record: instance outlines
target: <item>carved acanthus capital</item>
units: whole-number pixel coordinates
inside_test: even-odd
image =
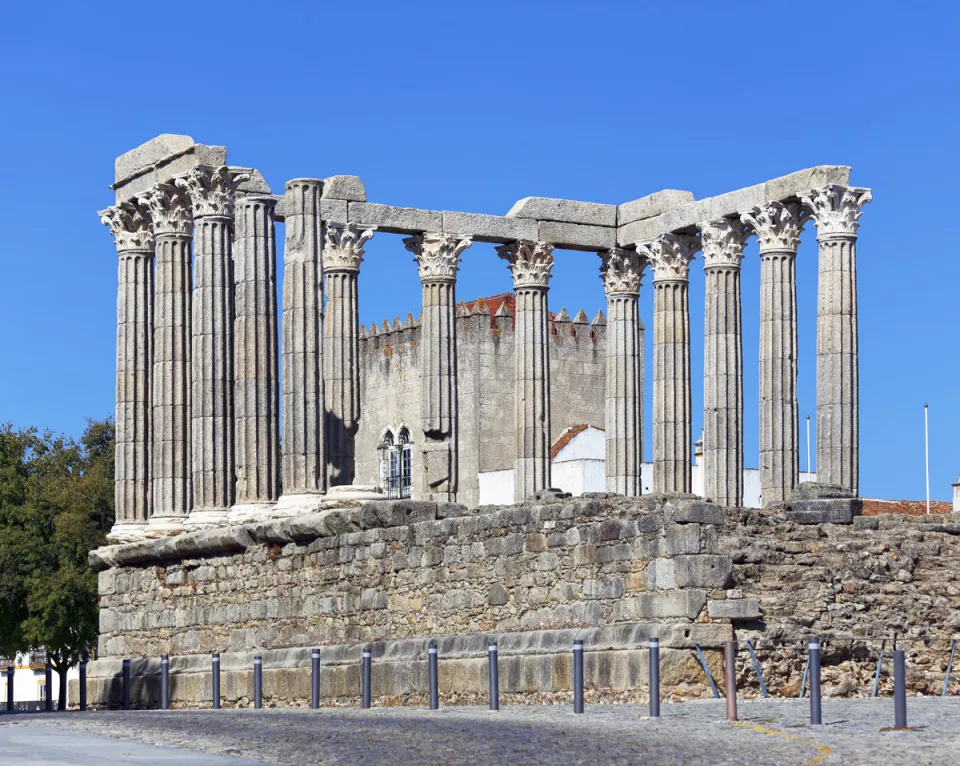
[[[368,227],[362,228],[354,223],[345,224],[330,222],[326,222],[324,228],[324,246],[322,252],[323,268],[327,271],[351,271],[358,272],[363,258],[364,250],[362,246],[373,237],[376,227]]]
[[[646,257],[634,251],[618,248],[614,248],[600,253],[601,260],[600,275],[607,295],[626,294],[639,294],[643,273],[647,263]]]
[[[699,238],[689,235],[668,233],[662,234],[651,240],[636,243],[637,251],[649,261],[654,273],[654,282],[671,281],[686,281],[689,277],[689,265],[700,248]]]
[[[748,225],[757,234],[761,254],[770,251],[796,251],[800,241],[800,234],[809,218],[809,212],[799,203],[787,203],[772,201],[760,206],[756,206],[749,212],[741,215],[742,222]]]
[[[701,247],[705,269],[717,267],[740,268],[746,239],[749,233],[748,227],[740,221],[723,218],[718,220],[704,222],[698,225],[701,232]]]
[[[417,263],[422,283],[433,282],[455,282],[460,261],[461,254],[472,245],[472,240],[468,238],[464,239],[440,234],[428,233],[414,235],[403,239],[404,247],[415,255],[414,261]]]
[[[508,266],[512,275],[515,289],[526,287],[548,288],[554,259],[553,254],[554,246],[549,244],[527,240],[520,240],[496,247],[499,256],[508,262]]]
[[[117,253],[129,252],[152,252],[154,248],[154,240],[149,212],[144,206],[129,202],[125,202],[98,212],[101,222],[109,228],[115,242]]]
[[[816,223],[819,237],[843,236],[848,237],[856,236],[863,205],[873,200],[871,189],[856,187],[848,187],[832,184],[821,188],[812,190],[802,197],[804,203],[808,206]]]
[[[192,204],[194,219],[208,216],[227,217],[232,218],[237,189],[242,182],[250,179],[250,174],[233,171],[227,167],[213,168],[205,166],[197,166],[175,180],[175,185],[186,192]]]
[[[152,189],[136,199],[138,203],[150,211],[155,236],[168,235],[191,235],[193,230],[193,219],[190,200],[185,191],[173,184],[159,184]]]

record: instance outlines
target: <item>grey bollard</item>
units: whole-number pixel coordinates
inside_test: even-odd
[[[130,709],[131,691],[130,687],[131,683],[131,659],[124,659],[122,662],[122,709],[126,711]]]
[[[254,709],[262,709],[262,656],[255,656],[254,661]]]
[[[371,707],[371,648],[365,647],[362,654],[362,709],[368,709]]]
[[[659,650],[659,638],[651,638],[649,641],[649,668],[650,690],[650,717],[660,717],[660,695]]]
[[[79,709],[81,712],[86,711],[87,705],[87,691],[86,687],[87,677],[87,662],[84,658],[79,664],[79,679],[78,683],[79,699]]]
[[[822,725],[821,697],[821,662],[820,645],[817,637],[810,637],[808,647],[808,659],[810,694],[810,725]]]
[[[736,669],[735,665],[737,649],[737,641],[727,641],[725,644],[725,667],[726,687],[725,691],[726,707],[726,716],[728,721],[737,721],[737,702]]]
[[[7,667],[6,671],[7,679],[7,712],[13,712],[15,704],[14,689],[14,683],[15,667],[11,665]]]
[[[499,684],[498,661],[498,647],[496,643],[490,643],[488,646],[488,666],[489,688],[489,707],[491,711],[499,711]]]
[[[169,710],[169,659],[168,655],[161,655],[161,693],[160,702],[161,710]]]
[[[906,694],[905,675],[905,654],[903,649],[895,649],[893,653],[894,655],[894,690],[895,712],[895,728],[903,729],[907,728]]]
[[[221,666],[219,653],[214,653],[212,657],[212,705],[213,709],[220,709],[221,705],[220,694],[220,670]]]
[[[320,693],[320,648],[314,648],[311,655],[312,672],[311,709],[319,709]]]
[[[438,673],[438,652],[436,643],[431,641],[428,648],[429,691],[429,705],[431,710],[437,710],[439,706]]]
[[[574,669],[573,677],[574,693],[574,713],[581,715],[584,711],[583,686],[584,681],[583,676],[583,640],[575,640],[573,651]]]
[[[45,685],[46,689],[45,702],[45,711],[53,711],[52,669],[51,661],[48,656],[45,663]]]

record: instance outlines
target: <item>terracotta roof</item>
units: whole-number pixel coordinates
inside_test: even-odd
[[[592,427],[602,431],[604,429],[588,424],[581,424],[567,427],[554,444],[551,450],[550,459],[555,459],[560,452],[568,445],[572,442],[575,437],[587,429]]]
[[[919,516],[926,514],[926,501],[870,499],[864,498],[862,502],[863,508],[862,513],[866,516],[873,516],[883,514],[899,514]],[[953,512],[952,503],[943,501],[931,501],[930,506],[931,514],[948,514]]]

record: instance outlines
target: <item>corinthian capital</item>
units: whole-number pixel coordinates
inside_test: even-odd
[[[127,202],[115,205],[98,212],[102,224],[108,226],[113,237],[118,253],[123,253],[129,251],[152,251],[154,247],[154,237],[152,232],[149,211],[142,205]]]
[[[739,268],[742,260],[744,247],[749,230],[742,222],[725,218],[698,224],[701,234],[701,247],[705,269],[716,267],[726,267]]]
[[[873,200],[871,189],[856,187],[846,187],[832,184],[821,188],[812,190],[801,197],[811,211],[817,226],[819,237],[842,236],[856,236],[863,205]]]
[[[499,256],[507,261],[512,275],[515,289],[526,287],[548,288],[554,261],[553,253],[554,247],[549,244],[527,240],[521,240],[496,247]]]
[[[422,283],[433,282],[455,282],[460,261],[460,255],[473,244],[470,238],[463,239],[439,234],[428,233],[418,234],[403,239],[404,247],[415,255],[414,261],[417,263]]]
[[[363,245],[373,237],[376,227],[359,228],[355,223],[344,224],[327,222],[324,228],[324,246],[322,251],[323,269],[330,271],[358,271],[364,255]]]
[[[648,260],[654,270],[654,282],[678,280],[686,281],[689,277],[689,265],[700,248],[700,240],[694,236],[669,233],[662,234],[651,240],[636,243],[637,251]]]
[[[750,226],[757,235],[761,254],[768,251],[796,251],[800,241],[800,234],[805,224],[809,219],[809,214],[800,203],[786,203],[772,201],[760,206],[756,206],[749,212],[741,215],[742,222]]]
[[[194,219],[207,216],[233,217],[235,197],[238,186],[244,181],[250,178],[250,174],[233,171],[226,167],[214,168],[203,166],[197,166],[175,180],[175,185],[186,192],[192,204]]]
[[[618,248],[614,248],[600,253],[601,260],[600,275],[607,295],[624,294],[638,294],[642,280],[643,272],[647,264],[647,260],[645,256],[633,251]]]
[[[193,221],[190,200],[185,191],[177,186],[169,184],[159,184],[138,198],[137,202],[149,210],[153,223],[153,231],[156,236],[165,235],[192,235]]]

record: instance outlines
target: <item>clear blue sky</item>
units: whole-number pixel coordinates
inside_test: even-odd
[[[859,247],[861,399],[861,490],[866,497],[923,498],[923,401],[930,402],[932,497],[947,500],[960,467],[958,206],[960,87],[958,3],[577,2],[137,3],[14,3],[5,10],[0,32],[0,198],[5,226],[0,243],[0,420],[79,434],[86,418],[113,412],[116,254],[94,211],[112,203],[113,157],[162,132],[185,133],[202,143],[227,145],[230,163],[257,166],[277,191],[292,176],[361,175],[371,201],[407,206],[503,214],[521,197],[535,195],[619,203],[665,188],[688,189],[703,198],[818,164],[851,164],[853,183],[873,187],[874,199],[863,217]],[[361,319],[367,324],[420,309],[416,268],[396,236],[375,236],[361,276]],[[815,412],[816,243],[811,229],[799,251],[800,417]],[[758,257],[754,242],[744,263],[743,288],[747,464],[757,464]],[[550,308],[585,309],[590,317],[605,304],[594,255],[558,251]],[[477,245],[466,253],[458,295],[469,298],[510,290],[509,274],[490,246]],[[703,272],[699,260],[692,271],[694,413],[701,409]],[[648,276],[640,312],[648,327],[652,301]]]

